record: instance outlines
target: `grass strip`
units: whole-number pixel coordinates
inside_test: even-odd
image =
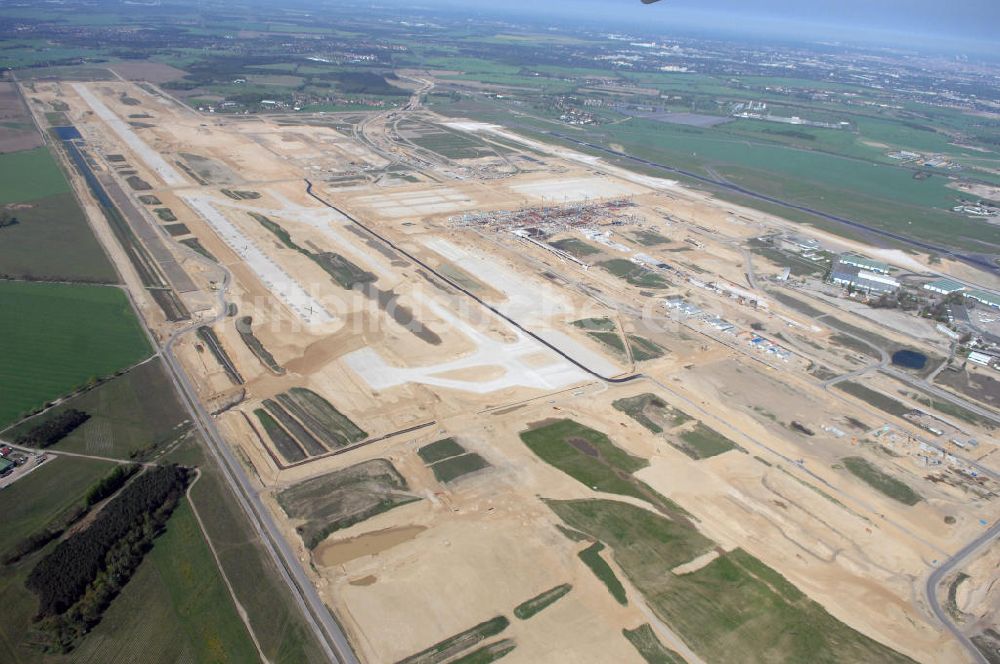
[[[522,620],[527,620],[553,604],[567,594],[572,590],[572,584],[561,584],[538,595],[518,605],[513,612],[516,617]]]
[[[921,501],[922,497],[906,484],[882,471],[862,457],[848,457],[841,460],[849,472],[885,495],[906,505],[913,506]]]
[[[579,553],[578,556],[605,585],[616,601],[623,606],[628,606],[627,595],[625,589],[608,563],[601,557],[600,553],[606,546],[600,542],[596,542]]]
[[[503,631],[510,625],[509,621],[506,617],[501,615],[479,624],[471,628],[437,643],[426,649],[399,661],[398,664],[438,664],[470,648],[478,643]]]
[[[656,636],[651,626],[646,623],[633,630],[623,629],[622,633],[626,638],[636,649],[645,661],[649,664],[685,664],[685,660],[678,654],[662,645]]]

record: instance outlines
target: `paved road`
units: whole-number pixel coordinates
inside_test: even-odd
[[[1000,425],[1000,415],[995,411],[968,401],[948,391],[931,384],[927,380],[915,377],[903,371],[890,367],[886,367],[881,371],[932,395],[948,401],[995,423]]]
[[[195,331],[201,324],[211,325],[227,317],[225,295],[232,275],[223,267],[225,277],[218,291],[219,312],[214,319],[193,324],[172,334],[162,348],[162,355],[175,385],[190,413],[209,450],[215,458],[244,511],[250,519],[261,541],[272,558],[329,660],[341,664],[358,664],[357,659],[344,633],[322,600],[293,551],[279,530],[244,469],[218,431],[212,418],[204,409],[193,386],[174,354],[174,346],[180,338]]]
[[[961,631],[941,605],[937,594],[938,588],[942,580],[983,546],[1000,535],[1000,520],[981,536],[967,545],[952,557],[943,563],[928,577],[925,588],[925,592],[931,609],[935,616],[969,652],[971,661],[981,664],[989,664],[985,657],[965,634]]]

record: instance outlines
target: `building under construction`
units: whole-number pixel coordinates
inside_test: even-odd
[[[617,198],[612,200],[557,206],[547,206],[525,207],[514,211],[506,210],[469,213],[453,217],[449,221],[453,224],[497,231],[522,230],[526,231],[533,237],[549,236],[569,229],[610,225],[614,226],[641,223],[644,219],[630,211],[635,205],[630,198]]]

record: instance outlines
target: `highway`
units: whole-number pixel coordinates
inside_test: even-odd
[[[174,348],[178,340],[194,331],[201,325],[211,325],[227,318],[225,295],[231,279],[229,271],[213,262],[212,266],[223,270],[224,278],[218,290],[218,312],[213,319],[197,322],[173,333],[162,347],[162,356],[175,386],[210,451],[219,465],[223,475],[255,529],[261,542],[270,555],[329,660],[341,664],[359,664],[345,634],[328,609],[305,572],[294,552],[277,527],[270,513],[255,490],[248,475],[218,431],[212,418],[204,409],[191,382],[174,354]]]

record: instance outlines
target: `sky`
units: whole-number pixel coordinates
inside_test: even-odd
[[[1000,50],[1000,0],[822,0],[663,0],[647,7],[638,0],[502,0],[495,3],[472,0],[422,0],[421,4],[447,4],[470,12],[490,8],[506,12],[528,12],[555,17],[562,15],[644,25],[650,29],[676,27],[680,28],[711,27],[776,34],[801,35],[804,28],[817,36],[825,30],[829,37],[845,39],[891,33],[945,37],[960,43],[962,39],[995,42]]]

